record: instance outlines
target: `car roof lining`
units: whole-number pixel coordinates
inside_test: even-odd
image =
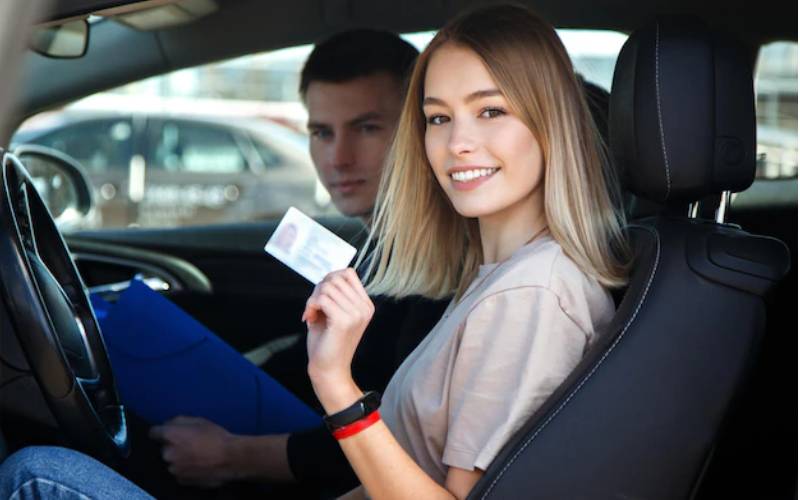
[[[529,5],[555,25],[574,28],[602,26],[628,32],[642,25],[655,14],[680,13],[698,16],[709,22],[739,33],[748,33],[761,42],[766,39],[797,39],[797,3],[780,0],[765,0],[756,4],[747,0],[653,0],[646,2],[619,0],[595,0],[588,9],[580,3],[557,0],[516,0]],[[418,26],[424,22],[429,30],[440,26],[451,14],[482,4],[499,3],[491,0],[436,0],[425,2],[398,2],[387,0],[295,0],[291,5],[303,4],[304,8],[317,10],[329,25],[338,25],[341,29],[352,23],[372,26],[381,25],[388,29],[400,31],[398,24],[410,19]],[[71,0],[57,3],[49,19],[61,19],[105,11],[135,11],[166,4],[181,4],[181,0]],[[215,1],[219,12],[246,12],[250,19],[267,19],[278,11],[285,10],[290,4],[286,2],[272,2],[261,0],[239,0],[235,1]],[[307,31],[305,23],[297,23],[296,18],[291,28],[301,31]],[[312,42],[317,38],[313,35],[305,41]],[[776,12],[787,14],[777,17]]]

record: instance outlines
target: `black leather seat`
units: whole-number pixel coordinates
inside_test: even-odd
[[[752,235],[735,226],[687,215],[692,202],[749,187],[755,171],[755,122],[752,72],[734,42],[708,31],[700,22],[686,19],[660,19],[634,33],[622,49],[615,72],[610,109],[611,148],[630,192],[662,209],[660,214],[632,222],[629,231],[635,255],[631,278],[613,322],[570,377],[509,442],[470,494],[470,498],[532,498],[555,499],[586,498],[692,498],[702,477],[720,427],[738,387],[745,378],[763,328],[765,317],[763,294],[788,271],[789,255],[786,246],[776,239]],[[723,221],[724,202],[718,215]]]

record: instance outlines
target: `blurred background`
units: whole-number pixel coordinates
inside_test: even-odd
[[[306,111],[298,96],[299,73],[312,46],[303,45],[173,72],[99,93],[55,110],[30,117],[14,134],[12,146],[28,143],[54,147],[78,160],[93,188],[96,209],[80,228],[169,227],[214,223],[258,221],[279,217],[291,204],[312,216],[336,213],[329,196],[317,178],[307,151]],[[757,178],[776,182],[759,184],[762,191],[774,188],[777,197],[786,191],[778,181],[797,178],[797,42],[778,42],[764,46],[759,55],[755,79],[758,132]],[[609,90],[615,62],[626,35],[609,31],[559,30],[577,70],[587,80]],[[403,35],[420,50],[432,39],[433,32]],[[89,22],[109,22],[97,18]]]

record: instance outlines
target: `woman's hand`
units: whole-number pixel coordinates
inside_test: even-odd
[[[361,396],[352,380],[350,367],[355,350],[374,312],[374,306],[367,294],[356,273],[352,268],[331,273],[318,284],[309,298],[302,318],[308,325],[307,347],[309,359],[308,372],[318,397],[329,414],[348,406]]]

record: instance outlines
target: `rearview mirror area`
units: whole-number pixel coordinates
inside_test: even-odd
[[[79,19],[60,24],[34,26],[29,44],[32,50],[42,55],[53,58],[79,58],[85,54],[88,46],[89,32],[89,22],[85,19]]]
[[[81,167],[76,160],[61,152],[47,147],[36,145],[22,145],[13,152],[28,171],[33,183],[49,210],[59,229],[66,232],[87,227],[97,215],[94,209],[94,201],[91,187]]]

